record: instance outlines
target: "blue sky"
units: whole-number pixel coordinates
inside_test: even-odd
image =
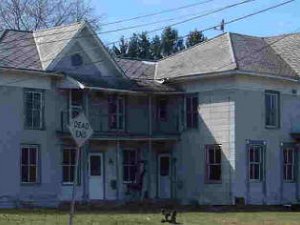
[[[268,36],[292,32],[300,32],[300,0],[297,0],[289,4],[229,25],[225,27],[225,31],[261,36]],[[95,8],[95,12],[102,15],[104,24],[113,21],[132,17],[178,7],[199,2],[205,0],[92,0],[91,3]],[[171,23],[178,22],[187,18],[213,10],[242,1],[243,0],[214,0],[214,1],[182,10],[164,14],[158,16],[145,18],[140,20],[136,20],[125,23],[121,23],[107,26],[103,26],[101,32],[107,31],[130,26],[162,20],[175,17],[174,21],[162,23],[140,28],[106,34],[100,34],[100,38],[106,43],[119,40],[120,36],[130,37],[133,32],[140,32],[163,27]],[[173,27],[178,30],[180,35],[185,35],[191,30],[197,29],[199,30],[219,24],[223,18],[227,21],[262,9],[287,0],[257,0],[240,6],[239,6],[183,24]],[[207,31],[204,35],[211,37],[218,35],[220,31]],[[148,36],[162,33],[159,31]]]

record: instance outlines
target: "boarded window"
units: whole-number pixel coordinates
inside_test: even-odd
[[[21,182],[24,183],[37,183],[38,181],[38,154],[38,146],[23,146],[21,149]]]
[[[221,169],[222,171],[221,164],[221,151],[222,153],[221,146],[219,145],[207,145],[206,148],[206,161],[207,171],[206,169],[207,175],[207,180],[210,181],[221,181]]]

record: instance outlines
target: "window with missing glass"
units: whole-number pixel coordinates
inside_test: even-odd
[[[295,152],[294,148],[288,147],[290,148],[284,148],[283,151],[283,180],[287,182],[293,182],[295,179]]]
[[[25,88],[24,93],[25,121],[25,128],[30,129],[43,129],[44,125],[44,92],[43,90],[35,89],[26,89]]]
[[[186,116],[186,120],[185,125],[186,123],[186,128],[198,128],[198,96],[196,95],[187,95],[185,98],[185,106]]]
[[[123,96],[109,96],[108,98],[108,102],[109,120],[109,128],[115,130],[123,130],[125,126],[125,100]]]
[[[39,154],[39,149],[37,145],[23,145],[21,148],[21,183],[28,184],[38,183],[39,181]]]
[[[123,150],[123,182],[126,183],[131,183],[135,182],[136,178],[137,166],[137,151],[132,149],[126,149],[128,150]]]
[[[279,128],[280,124],[280,96],[279,92],[273,91],[265,91],[265,124],[267,128]]]
[[[219,145],[206,145],[206,173],[207,181],[210,182],[221,182],[222,168],[221,162],[222,160],[222,153],[221,146]]]
[[[167,99],[164,98],[160,98],[159,100],[158,98],[157,114],[158,119],[161,121],[166,121],[167,119],[167,106],[168,102]]]

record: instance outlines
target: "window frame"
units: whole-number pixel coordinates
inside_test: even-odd
[[[122,165],[122,169],[123,175],[122,173],[123,177],[122,175],[123,184],[128,184],[137,182],[136,181],[136,172],[138,171],[135,171],[134,178],[134,180],[127,180],[129,179],[125,180],[124,177],[125,179],[125,167],[129,168],[131,167],[135,168],[135,170],[139,169],[137,168],[138,164],[138,153],[137,149],[123,149],[122,152],[123,155],[122,156],[123,160]],[[135,156],[134,163],[125,163],[125,158],[124,156],[125,152],[134,152]],[[127,171],[131,171],[130,169],[128,170],[127,168]],[[129,178],[131,177],[130,175]]]
[[[20,164],[19,162],[20,168],[20,181],[21,185],[37,185],[41,183],[41,174],[40,151],[40,146],[36,144],[21,144],[20,149]],[[29,162],[28,164],[23,164],[23,149],[28,149],[27,155],[27,159],[30,161],[30,153],[30,149],[35,149],[35,153],[36,163],[34,164],[32,164]],[[29,176],[29,181],[23,181],[23,176],[22,178],[23,171],[23,167],[28,167],[27,170],[28,174],[29,172],[28,178]],[[35,166],[35,181],[30,181],[30,167],[33,167],[31,166]]]
[[[69,147],[63,147],[61,151],[61,161],[60,165],[61,169],[61,184],[64,186],[68,186],[73,185],[74,181],[64,181],[64,168],[67,167],[74,167],[74,170],[72,171],[69,171],[69,179],[70,177],[75,175],[72,175],[71,176],[71,172],[73,172],[73,174],[76,167],[76,151],[78,151],[79,150],[75,147],[67,146]],[[68,164],[64,164],[64,151],[66,150],[74,150],[74,164],[72,164],[69,162]],[[81,182],[81,154],[79,154],[79,161],[77,169],[78,169],[77,178],[77,185],[79,186]],[[69,160],[71,156],[69,154]],[[73,178],[74,179],[75,177]]]
[[[209,145],[205,145],[205,158],[206,174],[206,183],[217,184],[223,183],[222,182],[222,145],[218,144],[207,144]],[[210,176],[211,166],[219,166],[220,168],[220,179],[216,180],[212,179],[210,179]],[[213,148],[214,156],[214,161],[212,164],[210,161],[210,150],[212,150]],[[218,149],[220,152],[220,162],[218,163],[216,159],[217,159],[216,152]]]
[[[252,182],[262,182],[264,178],[264,171],[263,173],[264,167],[264,145],[260,144],[250,144],[248,150],[248,173],[249,181]],[[251,149],[253,149],[257,150],[259,147],[259,162],[253,161],[251,161]],[[258,178],[251,178],[251,165],[258,166]],[[255,159],[256,157],[256,155],[252,157]],[[254,173],[255,175],[255,170]],[[254,168],[256,168],[255,166]]]
[[[268,129],[279,129],[280,127],[280,113],[281,109],[280,102],[280,92],[271,90],[266,90],[265,93],[265,127]],[[267,97],[268,96],[272,96],[270,99],[270,101],[275,102],[275,109],[271,110],[268,114]],[[273,113],[275,118],[274,117],[275,124],[268,124],[268,120],[267,118],[269,117],[269,113]],[[274,98],[271,98],[275,96],[275,100],[272,99]]]
[[[199,101],[198,94],[187,94],[189,95],[185,95],[185,106],[184,104],[185,112],[185,128],[188,129],[198,129],[199,127],[199,111],[198,113]],[[197,102],[196,109],[194,109],[194,108],[194,99],[196,99],[196,104]],[[188,101],[190,101],[190,106],[188,110],[188,107]],[[189,126],[188,122],[190,119],[191,123]],[[192,117],[188,119],[189,116]]]
[[[41,130],[45,129],[45,91],[42,89],[38,89],[24,88],[24,127],[25,129],[34,130]],[[33,123],[34,119],[34,115],[33,114],[34,110],[38,110],[36,109],[34,109],[34,98],[34,94],[36,94],[40,95],[40,100],[39,119],[39,126],[37,126],[35,127]],[[27,114],[28,110],[27,101],[27,94],[32,94],[32,107],[30,111],[31,111],[32,120],[30,125],[27,124]]]
[[[283,175],[282,177],[283,181],[287,183],[291,183],[295,182],[295,172],[296,167],[295,162],[296,152],[294,147],[284,147],[282,150],[282,171]],[[292,152],[292,162],[285,162],[285,152]],[[293,168],[291,169],[292,175],[292,179],[287,179],[287,173],[288,173],[286,169],[289,165],[290,166]],[[289,158],[288,156],[287,159]]]
[[[126,121],[125,123],[126,117],[126,101],[124,96],[116,95],[111,95],[109,96],[108,97],[108,126],[110,130],[115,131],[124,131],[125,129]],[[113,113],[110,112],[110,104],[116,104],[116,111]],[[114,116],[117,118],[116,123],[116,127],[113,127],[112,124],[112,116]],[[120,107],[120,101],[122,102],[122,106]],[[122,112],[121,114],[120,109],[122,107]],[[120,118],[122,116],[122,121],[121,123]]]

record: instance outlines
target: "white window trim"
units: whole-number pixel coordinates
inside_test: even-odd
[[[43,117],[43,98],[44,94],[42,90],[34,90],[28,89],[24,91],[26,96],[25,99],[26,102],[27,98],[27,94],[31,93],[32,95],[33,96],[36,94],[40,95],[40,102],[39,119],[39,125],[38,127],[34,127],[33,124],[34,115],[33,114],[34,110],[38,110],[33,108],[31,109],[32,119],[31,124],[29,127],[27,124],[27,117],[25,122],[26,126],[25,127],[29,129],[43,129],[44,124]],[[32,106],[34,105],[33,102],[34,97],[33,97],[32,102]],[[25,113],[27,113],[27,109],[26,108]],[[24,103],[27,104],[27,102]],[[26,118],[26,115],[25,116]]]
[[[39,173],[40,168],[39,161],[39,146],[37,145],[21,145],[21,157],[20,162],[21,170],[21,184],[38,184],[40,182]],[[25,148],[29,149],[35,148],[36,150],[36,164],[26,164],[28,165],[22,164],[22,159],[23,149],[27,149]],[[35,173],[36,179],[37,180],[33,182],[27,181],[22,181],[22,170],[23,166],[29,167],[26,169],[29,170],[31,165],[32,166],[35,165],[36,169],[36,175]],[[30,150],[28,152],[28,159],[30,162]],[[30,172],[28,170],[28,176],[30,176]]]
[[[249,158],[248,167],[249,181],[252,182],[261,182],[263,177],[262,176],[262,171],[264,166],[263,153],[263,145],[253,144],[249,146],[248,153],[248,160]],[[251,162],[250,159],[250,150],[251,148],[256,149],[258,148],[259,153],[259,162]],[[258,179],[254,179],[250,177],[251,173],[251,165],[258,165],[259,172],[258,175],[259,176]]]
[[[283,178],[284,182],[295,182],[295,175],[294,171],[295,167],[295,149],[293,148],[284,148],[283,151],[283,170],[284,172],[284,167],[291,166],[292,166],[292,179],[285,179],[287,176],[288,174],[286,169],[286,174],[283,174]],[[290,163],[285,163],[284,160],[284,153],[286,150],[292,154],[292,162]]]
[[[206,168],[206,178],[207,182],[212,183],[221,183],[222,181],[222,149],[221,145],[206,145]],[[209,179],[210,175],[210,166],[220,166],[221,170],[220,179],[218,180]],[[209,160],[209,149],[210,151],[212,147],[213,148],[214,156],[214,163],[210,163]],[[219,150],[221,151],[221,156],[220,163],[216,163],[216,151]]]
[[[123,183],[125,184],[129,184],[133,182],[131,181],[125,181],[124,178],[124,167],[127,166],[136,166],[138,159],[138,153],[137,149],[124,149],[122,150],[123,156],[124,157],[124,156],[124,151],[128,151],[135,152],[135,165],[129,164],[125,164],[124,162],[124,158],[123,158],[122,166],[122,170],[123,174],[122,173],[123,177],[122,175]]]

